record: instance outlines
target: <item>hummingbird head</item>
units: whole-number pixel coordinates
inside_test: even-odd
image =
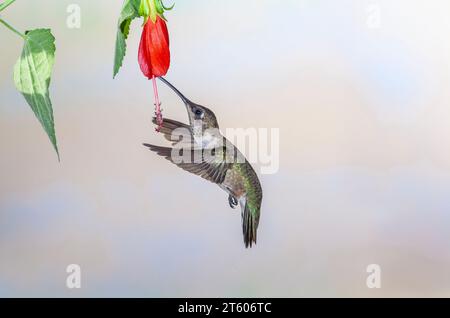
[[[195,104],[188,105],[188,113],[191,127],[192,126],[202,125],[203,130],[208,129],[219,128],[217,120],[215,114],[207,107]]]
[[[192,127],[200,125],[202,126],[203,130],[208,129],[214,129],[214,128],[218,129],[219,127],[215,114],[208,108],[204,106],[194,103],[187,98],[176,88],[172,84],[162,77],[158,78],[170,88],[181,98],[185,105],[188,113],[190,125]]]

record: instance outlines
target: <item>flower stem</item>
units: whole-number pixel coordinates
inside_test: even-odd
[[[6,0],[4,3],[0,4],[0,12],[7,8],[9,6],[17,0]]]
[[[163,119],[161,109],[161,104],[159,98],[158,90],[157,88],[156,79],[154,75],[152,76],[153,92],[154,90],[155,105],[155,111],[156,119],[158,127],[156,129],[157,132],[159,132],[161,128],[163,123]]]
[[[4,20],[0,18],[0,23],[1,23],[10,30],[18,35],[24,39],[26,39],[26,35],[20,32],[13,27],[5,21]]]

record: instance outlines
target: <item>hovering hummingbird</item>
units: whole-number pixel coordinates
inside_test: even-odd
[[[228,200],[230,207],[234,209],[239,204],[241,208],[241,212],[244,243],[247,248],[256,243],[262,197],[262,189],[256,173],[250,164],[238,149],[232,144],[220,133],[218,124],[215,114],[206,107],[193,103],[163,77],[158,78],[172,89],[182,100],[186,107],[189,119],[189,125],[170,119],[164,119],[160,131],[166,139],[172,142],[172,147],[164,147],[148,144],[143,144],[149,149],[185,170],[201,177],[218,185],[228,193]],[[153,123],[157,125],[157,120],[153,117]]]

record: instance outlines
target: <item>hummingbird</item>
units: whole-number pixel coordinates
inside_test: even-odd
[[[221,134],[216,116],[212,110],[204,106],[194,103],[187,98],[175,87],[163,77],[158,78],[178,95],[184,103],[188,114],[189,124],[170,119],[163,119],[160,131],[168,141],[172,142],[172,147],[165,147],[144,143],[143,145],[147,147],[152,151],[168,160],[184,170],[194,174],[216,184],[227,192],[229,206],[234,209],[240,204],[242,224],[243,238],[246,249],[257,242],[257,230],[259,222],[262,197],[262,188],[256,172],[248,161],[238,149]],[[153,123],[157,126],[157,120],[153,117]]]

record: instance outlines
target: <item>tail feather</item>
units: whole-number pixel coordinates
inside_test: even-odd
[[[242,207],[242,219],[243,233],[244,243],[246,248],[251,248],[254,243],[256,246],[257,238],[257,233],[258,221],[250,210],[249,206],[245,201]]]

